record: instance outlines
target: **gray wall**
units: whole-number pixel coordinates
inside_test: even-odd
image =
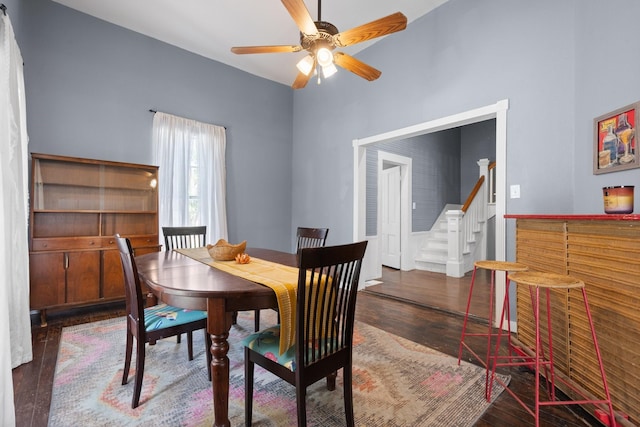
[[[573,150],[568,153],[573,159],[574,180],[571,184],[576,195],[574,199],[574,210],[578,213],[603,213],[602,187],[616,185],[636,185],[636,192],[634,213],[640,214],[640,169],[636,169],[593,176],[593,118],[597,117],[629,104],[640,101],[640,79],[627,70],[637,70],[640,66],[637,43],[640,38],[640,26],[637,21],[640,14],[640,2],[633,0],[615,0],[610,2],[600,1],[580,2],[580,7],[575,10],[575,30],[577,43],[575,50],[575,109],[567,116],[566,121],[574,124]],[[615,25],[606,31],[595,30],[602,22],[602,15],[608,11],[615,11]],[[602,65],[612,61],[625,63],[622,67],[607,67]],[[635,141],[638,148],[638,134]]]
[[[152,109],[227,127],[227,190],[229,241],[247,240],[249,245],[291,251],[292,113],[292,90],[287,86],[271,82],[78,12],[48,0],[28,0],[8,2],[10,13],[21,7],[19,41],[24,60],[30,151],[147,164],[153,162],[151,145]]]
[[[464,126],[460,128],[461,149],[460,169],[461,177],[460,198],[463,204],[479,178],[479,167],[477,163],[480,159],[487,159],[491,162],[496,161],[496,124],[495,119],[491,119],[473,124]]]
[[[506,185],[521,185],[521,199],[507,199],[507,213],[602,213],[601,187],[605,185],[631,184],[639,179],[640,169],[596,176],[592,174],[592,119],[598,115],[640,99],[640,80],[627,71],[639,68],[640,60],[633,43],[640,38],[640,28],[635,21],[640,14],[640,2],[633,0],[543,0],[532,2],[505,0],[451,0],[431,13],[410,24],[406,30],[387,37],[359,54],[358,58],[382,70],[382,77],[374,82],[368,82],[342,70],[333,78],[294,93],[293,222],[325,218],[336,242],[352,239],[353,189],[353,140],[493,104],[502,99],[508,99],[507,140]],[[514,221],[507,220],[507,257],[514,260]],[[615,25],[603,27],[602,11],[624,11]],[[624,67],[607,66],[612,58],[619,58],[620,43],[627,43]],[[331,172],[319,178],[311,173],[330,160]],[[313,200],[305,196],[316,191],[323,196]]]

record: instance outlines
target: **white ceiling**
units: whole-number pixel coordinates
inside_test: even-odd
[[[299,45],[299,30],[281,2],[276,0],[57,0],[53,1],[109,22],[273,81],[291,85],[297,74],[295,63],[304,56],[305,52],[238,55],[229,52],[232,46],[278,45]],[[341,32],[399,11],[406,15],[409,23],[449,0],[325,0],[321,6],[321,20],[332,22]],[[375,39],[340,50],[353,55],[380,39]],[[313,19],[317,20],[317,0],[304,0]]]

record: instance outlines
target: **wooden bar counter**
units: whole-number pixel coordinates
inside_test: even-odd
[[[640,425],[640,215],[505,215],[505,219],[516,219],[516,261],[527,265],[533,270],[567,274],[584,281],[614,408],[629,417],[629,425]],[[554,291],[551,308],[552,314],[555,364],[566,378],[593,395],[602,398],[602,385],[581,295],[574,291]],[[517,286],[517,340],[529,347],[536,342],[530,295],[527,286]],[[541,296],[541,317],[546,320],[546,303]],[[546,327],[540,330],[546,335]]]

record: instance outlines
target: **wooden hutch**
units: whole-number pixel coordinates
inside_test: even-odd
[[[516,260],[527,265],[533,270],[568,274],[584,282],[615,412],[628,415],[628,420],[618,420],[620,425],[640,425],[640,357],[638,351],[640,347],[640,215],[504,215],[516,220]],[[554,360],[562,375],[590,394],[602,398],[602,384],[586,318],[582,297],[578,291],[555,291],[551,305],[554,343]],[[536,342],[530,296],[527,286],[517,286],[517,340],[528,346]],[[544,303],[541,299],[541,313],[545,313]]]
[[[159,250],[158,228],[158,167],[152,166],[32,153],[30,208],[30,309],[40,311],[43,324],[46,324],[46,310],[67,308],[82,305],[89,305],[124,299],[124,284],[119,254],[113,235],[117,233],[130,239],[137,255]]]

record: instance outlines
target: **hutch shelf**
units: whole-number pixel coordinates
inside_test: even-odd
[[[116,233],[129,238],[137,255],[159,250],[158,227],[158,168],[153,166],[32,153],[30,208],[30,309],[40,311],[42,323],[46,325],[46,312],[50,309],[61,309],[84,305],[89,305],[124,299],[124,285],[119,254],[114,238]]]

